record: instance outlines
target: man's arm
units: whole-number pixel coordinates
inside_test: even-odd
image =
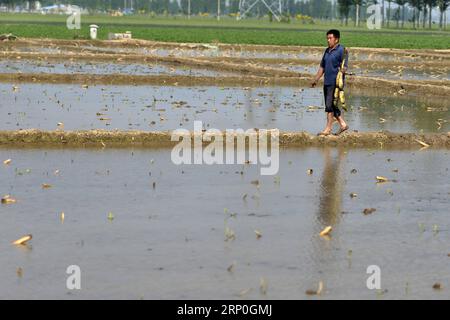
[[[313,87],[314,87],[318,84],[317,83],[320,79],[324,73],[324,69],[321,65],[320,67],[316,75],[315,74],[314,80],[311,85]]]

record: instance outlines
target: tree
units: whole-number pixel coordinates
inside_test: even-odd
[[[423,1],[425,0],[409,0],[410,5],[413,7],[413,28],[416,29],[416,26],[419,26],[419,22],[420,12],[423,6]]]
[[[439,26],[442,31],[443,27],[445,29],[446,22],[445,24],[444,19],[444,14],[447,10],[450,4],[450,0],[438,0],[437,2],[440,12],[440,21]]]
[[[352,4],[352,0],[338,0],[339,10],[342,21],[346,20],[345,21],[345,25],[348,25],[348,15],[349,17],[350,8]]]
[[[425,0],[423,2],[423,9],[422,24],[422,28],[425,29],[426,23],[426,19],[428,12],[427,6],[425,2],[427,1]]]
[[[330,16],[331,14],[331,2],[327,0],[312,0],[314,1],[309,1],[310,9],[310,13],[309,15],[314,17],[321,18],[326,18]]]
[[[296,13],[295,0],[286,0],[286,7],[288,15],[294,15],[295,11]]]
[[[401,21],[401,28],[404,28],[405,14],[405,10],[406,10],[405,6],[407,2],[407,0],[395,0],[395,2],[398,6],[398,10],[400,10],[400,8],[402,8]],[[400,16],[400,11],[398,11],[398,16]],[[398,26],[398,19],[397,21],[397,28]]]
[[[386,0],[388,1],[388,5],[387,20],[387,26],[389,29],[390,24],[391,14],[391,3],[394,1],[392,0]]]
[[[239,12],[239,0],[230,0],[229,3],[229,10],[231,13],[235,13]]]
[[[180,2],[181,12],[185,15],[189,17],[190,15],[191,0],[180,0]]]

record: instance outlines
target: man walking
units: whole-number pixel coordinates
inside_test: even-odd
[[[334,119],[336,119],[340,126],[340,130],[336,133],[338,135],[349,129],[337,105],[333,103],[334,94],[336,87],[336,80],[338,73],[340,70],[343,59],[345,58],[344,69],[342,71],[344,75],[348,67],[348,55],[344,55],[344,47],[339,43],[340,39],[340,31],[332,29],[327,32],[327,37],[328,47],[325,52],[321,61],[320,67],[311,86],[315,87],[320,78],[324,75],[324,86],[325,110],[327,114],[327,121],[326,128],[317,135],[323,136],[327,136],[331,134]]]

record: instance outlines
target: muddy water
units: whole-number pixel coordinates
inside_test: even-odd
[[[81,46],[78,48],[90,51],[109,53],[131,53],[135,54],[167,56],[188,57],[230,57],[247,58],[296,59],[321,59],[326,47],[320,48],[300,48],[297,50],[284,50],[280,49],[270,50],[263,50],[259,49],[255,50],[243,48],[221,48],[214,45],[208,45],[193,46],[192,48],[186,47],[180,47],[169,49],[160,47],[146,48],[145,47],[129,48],[85,46]],[[348,48],[350,52],[350,59],[357,61],[394,61],[399,63],[406,62],[416,62],[420,63],[424,61],[442,61],[448,63],[448,58],[446,59],[439,56],[434,57],[433,55],[408,53],[377,52],[375,48],[373,52],[361,52],[356,48]]]
[[[64,62],[48,62],[28,60],[22,60],[18,61],[12,60],[0,60],[0,73],[40,73],[63,74],[115,74],[138,75],[158,75],[165,74],[185,76],[223,76],[225,72],[214,71],[210,70],[194,69],[188,67],[182,68],[178,67],[174,68],[169,65],[161,64],[118,63],[113,64],[108,63]]]
[[[318,149],[282,149],[278,176],[260,176],[257,165],[195,166],[174,166],[170,160],[170,149],[76,150],[0,149],[0,159],[13,159],[10,165],[0,167],[0,195],[11,194],[18,203],[0,206],[0,298],[77,298],[171,298],[256,299],[265,298],[310,299],[304,291],[316,288],[320,280],[324,283],[323,298],[414,299],[448,299],[450,284],[449,254],[450,224],[448,213],[449,190],[448,151],[401,151]],[[80,291],[69,291],[66,287],[68,265],[79,265],[82,273]],[[382,291],[367,290],[368,265],[380,266]],[[26,247],[14,247],[10,242],[29,232],[33,238]],[[334,227],[330,239],[322,238],[317,234],[328,224]],[[268,283],[267,296],[259,293],[259,281],[262,276]],[[375,175],[383,175],[396,182],[375,184]],[[224,241],[226,225],[235,233],[235,240]],[[376,208],[370,216],[361,213],[366,208]],[[434,283],[441,283],[442,290],[432,289]],[[52,188],[42,189],[42,183],[50,184]],[[258,240],[255,233],[256,228],[263,236]],[[60,218],[61,211],[65,213],[64,223]],[[307,175],[307,169],[313,169],[313,175]],[[17,268],[22,268],[22,275],[17,274]],[[357,197],[351,198],[349,193],[357,193]],[[107,219],[110,211],[114,218]]]
[[[140,55],[144,59],[149,56],[189,58],[232,58],[234,64],[239,63],[236,59],[242,59],[242,70],[250,59],[253,64],[303,73],[315,74],[324,51],[318,48],[306,49],[300,47],[298,51],[266,50],[252,50],[241,48],[223,48],[213,45],[199,45],[192,48],[182,46],[171,49],[160,47],[102,47],[82,45],[73,47],[69,46],[58,47],[52,46],[45,48],[35,44],[25,47],[15,47],[15,52],[32,52],[46,54],[78,54],[80,57],[87,54],[101,53],[105,54]],[[356,50],[350,52],[350,67],[349,71],[356,75],[361,75],[386,79],[413,80],[450,80],[448,65],[449,61],[438,54],[436,56],[431,53],[405,54],[386,52],[361,52]],[[17,73],[66,73],[151,75],[169,74],[178,75],[205,76],[214,76],[233,75],[230,73],[210,70],[183,68],[175,68],[165,65],[157,64],[153,65],[136,63],[129,64],[121,63],[110,64],[106,63],[97,63],[93,64],[80,62],[62,63],[5,60],[0,62],[0,72]],[[293,59],[316,61],[316,63],[304,65],[291,63]],[[281,63],[277,64],[262,62],[257,59],[272,59]],[[375,67],[377,62],[389,62],[390,67]],[[372,62],[370,67],[362,65],[368,61]],[[431,63],[435,66],[430,68],[423,62]],[[410,67],[405,66],[406,62]]]
[[[370,70],[359,68],[354,68],[350,71],[356,75],[360,75],[373,77],[377,77],[387,79],[417,80],[450,80],[450,73],[448,68],[442,68],[445,69],[441,72],[436,72],[429,70],[417,70],[409,68],[404,69],[400,72],[393,70],[380,69]]]
[[[419,80],[450,80],[450,68],[446,67],[442,67],[439,71],[425,69],[421,70],[410,68],[402,68],[401,70],[383,69],[367,69],[360,67],[354,67],[350,66],[348,72],[357,75],[372,77],[376,77],[384,79]],[[318,64],[302,65],[294,65],[288,66],[283,64],[278,67],[288,70],[303,73],[308,73],[315,74],[318,69]]]
[[[69,130],[102,129],[173,130],[179,128],[193,129],[193,121],[198,120],[203,122],[205,128],[231,129],[236,128],[277,128],[284,131],[306,131],[315,133],[323,129],[325,115],[322,89],[279,87],[241,88],[156,86],[96,86],[84,88],[78,85],[12,84],[1,83],[0,88],[0,129],[5,130],[13,130],[33,128],[45,130],[52,130],[57,128]],[[396,132],[449,132],[450,111],[444,103],[404,96],[378,97],[353,94],[349,91],[347,98],[351,110],[344,115],[353,130],[365,131],[388,130]],[[63,128],[57,124],[62,122]]]
[[[256,50],[258,51],[233,49],[220,49],[213,45],[210,45],[210,48],[204,47],[197,47],[192,49],[188,48],[177,48],[173,49],[157,48],[116,48],[112,47],[108,48],[102,48],[90,46],[81,46],[80,48],[91,51],[106,53],[129,53],[147,55],[156,55],[166,57],[166,56],[185,57],[190,57],[194,58],[203,57],[228,57],[251,58],[273,58],[277,59],[298,58],[317,58],[322,56],[320,52],[311,52],[307,51],[303,52],[291,52],[269,51],[264,51]]]
[[[92,43],[88,44],[75,41],[71,43],[54,40],[50,42],[29,41],[27,42],[9,43],[2,49],[5,51],[28,52],[55,53],[83,51],[83,52],[112,53],[127,53],[147,55],[173,56],[184,57],[228,57],[288,59],[294,58],[309,59],[321,59],[326,46],[320,47],[270,47],[245,45],[241,46],[233,45],[230,46],[221,44],[162,44],[153,43],[149,46],[145,44],[142,46],[138,43],[130,43],[117,46],[118,43],[114,44],[106,44],[96,45]],[[391,50],[380,51],[378,48],[371,49],[355,48],[348,47],[352,61],[395,61],[400,63],[405,62],[441,61],[446,64],[449,61],[445,51],[433,50],[415,50],[411,51]]]

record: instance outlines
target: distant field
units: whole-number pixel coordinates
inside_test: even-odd
[[[324,31],[330,28],[339,28],[342,32],[342,41],[345,45],[353,47],[378,47],[408,49],[413,48],[450,49],[450,31],[443,31],[423,29],[415,30],[408,28],[401,30],[392,28],[372,31],[364,27],[341,26],[339,21],[335,24],[318,21],[314,24],[303,24],[297,21],[290,23],[282,23],[263,21],[252,19],[239,21],[229,18],[223,18],[220,22],[210,18],[193,18],[189,21],[184,17],[165,17],[135,16],[115,17],[105,16],[82,16],[82,30],[67,30],[65,21],[67,17],[63,15],[11,14],[0,14],[0,33],[12,33],[20,37],[35,38],[73,39],[75,36],[87,38],[89,33],[88,27],[92,22],[100,25],[98,37],[106,40],[108,32],[117,32],[132,31],[134,38],[150,40],[178,42],[199,42],[208,43],[217,41],[223,43],[294,45],[316,46],[325,45],[325,38]],[[391,26],[396,24],[392,21]]]

